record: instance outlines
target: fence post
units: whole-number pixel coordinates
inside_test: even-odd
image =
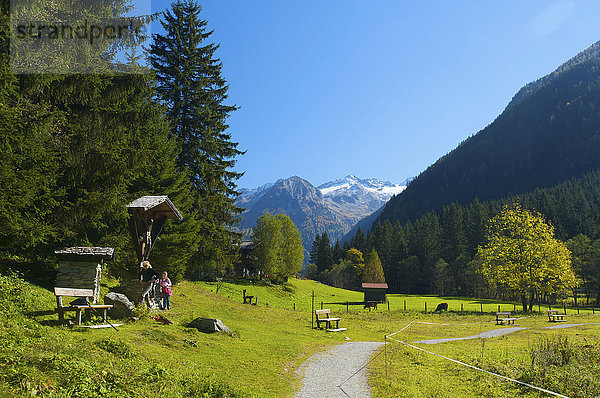
[[[323,303],[321,300],[320,307],[322,310],[323,308]]]
[[[500,304],[498,304],[498,312],[500,312]]]
[[[387,303],[388,311],[390,310],[390,303],[388,299]]]
[[[463,303],[461,303],[461,312],[465,311],[463,309]]]
[[[406,312],[406,300],[404,300],[404,312]]]
[[[312,292],[311,310],[311,329],[315,328],[314,327],[314,304],[315,294],[313,290]]]
[[[427,302],[425,302],[425,313],[427,313]]]
[[[483,305],[484,304],[480,303],[480,312],[482,315],[483,311]]]

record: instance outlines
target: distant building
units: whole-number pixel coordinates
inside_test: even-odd
[[[257,270],[255,264],[256,257],[253,255],[253,251],[256,246],[256,243],[251,241],[244,241],[239,244],[238,249],[240,256],[240,263],[236,267],[236,272],[245,277],[248,276],[254,276],[257,274]]]
[[[386,294],[388,287],[387,283],[362,283],[362,289],[364,292],[364,301],[369,301],[386,302]]]

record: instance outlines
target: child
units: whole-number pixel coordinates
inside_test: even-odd
[[[160,280],[159,279],[159,284],[161,289],[162,299],[162,309],[170,310],[170,297],[172,294],[171,288],[172,284],[170,280],[167,275],[167,271],[164,271]]]

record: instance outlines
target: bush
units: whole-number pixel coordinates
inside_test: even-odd
[[[532,362],[532,367],[564,366],[570,363],[576,357],[579,348],[569,341],[567,337],[559,337],[556,339],[544,339],[531,347],[529,351]]]

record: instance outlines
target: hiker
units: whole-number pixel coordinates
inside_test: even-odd
[[[149,261],[144,261],[141,263],[141,267],[138,273],[138,275],[140,282],[143,286],[142,293],[142,301],[145,301],[148,307],[152,308],[150,300],[150,294],[154,286],[154,282],[159,276],[158,272],[153,269]]]
[[[161,289],[161,297],[162,295],[161,308],[163,309],[170,310],[170,297],[172,294],[171,288],[172,284],[170,280],[166,271],[164,271],[160,280],[159,281],[159,285]]]

